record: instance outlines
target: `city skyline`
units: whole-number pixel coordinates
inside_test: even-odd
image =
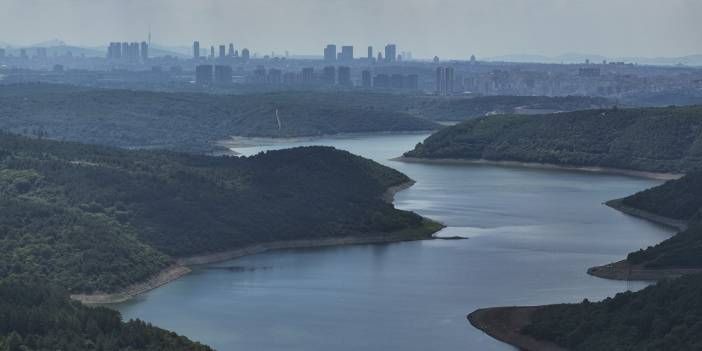
[[[650,57],[664,56],[668,57],[700,54],[699,44],[702,36],[702,25],[696,18],[702,11],[702,3],[686,0],[675,0],[664,3],[651,0],[636,1],[624,0],[609,2],[598,0],[585,3],[566,0],[540,0],[527,3],[519,0],[500,0],[489,2],[442,0],[432,2],[413,0],[406,1],[390,0],[375,2],[364,0],[355,2],[308,0],[293,3],[282,0],[268,0],[253,5],[238,1],[227,2],[216,0],[199,2],[175,0],[179,6],[163,6],[165,0],[155,0],[143,2],[106,0],[96,4],[81,0],[58,3],[8,0],[0,19],[0,41],[20,46],[32,44],[56,37],[78,46],[99,47],[109,37],[118,37],[140,42],[146,40],[150,27],[155,43],[165,46],[187,47],[195,40],[210,44],[235,42],[240,47],[246,47],[263,54],[288,51],[298,55],[319,55],[319,48],[329,43],[364,48],[368,46],[383,48],[386,43],[396,43],[399,48],[411,50],[416,58],[428,59],[435,55],[448,59],[465,59],[473,54],[483,57],[523,54],[553,56],[568,53],[579,53],[617,57],[637,56]],[[18,30],[27,18],[34,18],[32,31]]]

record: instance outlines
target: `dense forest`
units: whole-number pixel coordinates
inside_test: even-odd
[[[603,109],[530,116],[491,116],[472,120],[440,130],[405,154],[409,157],[441,159],[483,159],[490,160],[547,163],[560,165],[606,167],[643,171],[683,173],[695,170],[702,162],[702,106],[688,107],[651,108],[637,109]]]
[[[92,351],[96,350],[109,351],[127,350],[162,351],[212,351],[209,347],[189,340],[172,332],[161,329],[139,320],[123,322],[119,313],[104,307],[87,307],[78,302],[70,300],[62,290],[41,285],[20,284],[0,284],[0,351]]]
[[[308,147],[269,152],[250,157],[214,157],[149,150],[132,151],[109,147],[33,139],[0,132],[0,281],[45,281],[61,286],[72,293],[101,291],[109,292],[142,280],[173,263],[174,258],[221,251],[258,243],[277,241],[339,237],[380,236],[395,233],[410,238],[424,237],[438,227],[412,212],[398,210],[381,198],[388,188],[410,181],[405,175],[369,160],[328,147]]]
[[[670,281],[664,281],[637,292],[627,292],[618,294],[601,302],[591,303],[586,300],[579,304],[550,305],[538,309],[531,317],[531,322],[521,332],[543,340],[553,341],[573,351],[656,351],[660,350],[673,351],[690,351],[702,349],[702,275],[691,275]]]
[[[649,189],[640,192],[620,200],[624,205],[642,210],[669,218],[684,220],[692,220],[702,207],[702,171],[693,171],[679,179],[669,181],[659,186]]]
[[[160,148],[192,152],[209,152],[216,148],[214,142],[233,136],[256,137],[290,137],[315,136],[343,133],[422,131],[437,129],[441,126],[432,120],[458,121],[492,113],[511,113],[517,108],[557,110],[570,110],[611,105],[606,99],[585,97],[457,97],[417,96],[356,92],[282,92],[239,95],[223,95],[192,93],[177,93],[95,89],[71,86],[44,84],[19,84],[15,85],[0,85],[0,130],[26,135],[123,147]]]
[[[656,245],[631,253],[626,257],[629,263],[650,268],[702,268],[702,172],[694,171],[679,179],[669,181],[661,185],[638,193],[620,200],[626,206],[666,217],[688,221],[690,225],[687,229]]]

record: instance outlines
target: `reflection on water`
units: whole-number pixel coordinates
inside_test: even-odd
[[[469,240],[447,240],[276,251],[195,269],[192,274],[118,307],[127,318],[141,318],[225,350],[514,350],[472,328],[464,316],[476,308],[499,305],[527,305],[600,299],[628,288],[639,289],[645,284],[609,281],[585,275],[586,267],[621,259],[628,252],[660,241],[671,234],[669,230],[619,213],[602,205],[604,201],[633,193],[659,183],[651,180],[576,172],[469,165],[408,164],[391,160],[427,136],[420,134],[374,136],[351,136],[299,141],[236,149],[242,154],[250,155],[264,150],[304,145],[329,145],[371,158],[402,171],[418,182],[414,186],[396,195],[396,206],[439,220],[449,226],[440,234],[444,236],[466,236]]]

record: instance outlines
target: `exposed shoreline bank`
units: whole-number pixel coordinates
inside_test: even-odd
[[[612,263],[588,268],[587,274],[604,279],[628,281],[655,281],[676,278],[686,274],[690,274],[702,272],[702,268],[648,268],[642,265],[633,265],[625,260]],[[680,220],[662,216],[626,205],[622,203],[622,199],[615,199],[604,203],[608,206],[625,214],[682,231],[688,228],[688,221]]]
[[[632,216],[672,228],[681,231],[686,230],[688,226],[688,221],[675,219],[659,215],[636,208],[625,205],[621,199],[615,199],[605,202],[605,205],[616,210],[628,215]]]
[[[191,272],[191,269],[179,264],[174,264],[151,277],[145,281],[131,285],[114,293],[103,293],[99,292],[91,294],[76,294],[70,295],[70,298],[81,302],[85,304],[111,304],[125,302],[139,295],[159,287],[177,279]]]
[[[434,233],[444,227],[440,225],[436,231],[428,231],[426,235],[419,235],[415,236],[399,234],[393,235],[361,237],[347,237],[301,240],[274,242],[257,244],[235,249],[214,253],[199,255],[176,259],[176,264],[156,274],[144,282],[131,285],[114,293],[76,294],[69,296],[73,299],[88,304],[111,304],[125,302],[149,291],[174,281],[191,272],[189,266],[202,265],[226,261],[275,250],[309,248],[369,244],[380,244],[431,239]]]
[[[662,173],[639,171],[615,168],[580,166],[571,166],[543,163],[511,161],[497,161],[482,159],[433,159],[401,156],[391,159],[395,161],[414,163],[453,164],[464,164],[489,165],[538,169],[561,170],[620,175],[642,178],[660,180],[672,180],[681,178],[684,174],[670,173]]]
[[[588,268],[587,273],[593,276],[605,279],[628,281],[657,281],[665,279],[673,279],[684,275],[698,273],[702,273],[702,268],[649,268],[639,265],[633,265],[625,260],[605,265]]]
[[[530,323],[532,314],[543,306],[532,306],[518,307],[514,306],[512,307],[499,307],[479,309],[469,314],[467,318],[472,326],[482,331],[492,337],[500,341],[511,345],[521,350],[528,351],[569,351],[549,341],[539,340],[527,335],[521,333],[522,328]]]
[[[255,244],[239,248],[212,253],[191,256],[177,259],[175,264],[157,273],[143,282],[133,284],[113,293],[73,294],[71,298],[86,304],[111,304],[125,302],[147,292],[176,280],[192,271],[188,266],[201,265],[225,261],[274,250],[325,247],[346,245],[379,244],[432,239],[434,234],[446,226],[426,218],[421,227],[416,229],[412,232],[401,231],[382,235],[326,238],[280,241]],[[388,188],[382,196],[382,200],[392,203],[395,194],[414,185],[416,181],[411,180]]]

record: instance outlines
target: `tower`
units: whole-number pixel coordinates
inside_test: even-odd
[[[200,58],[200,45],[199,41],[194,41],[193,44],[193,58],[197,60],[198,59]]]

